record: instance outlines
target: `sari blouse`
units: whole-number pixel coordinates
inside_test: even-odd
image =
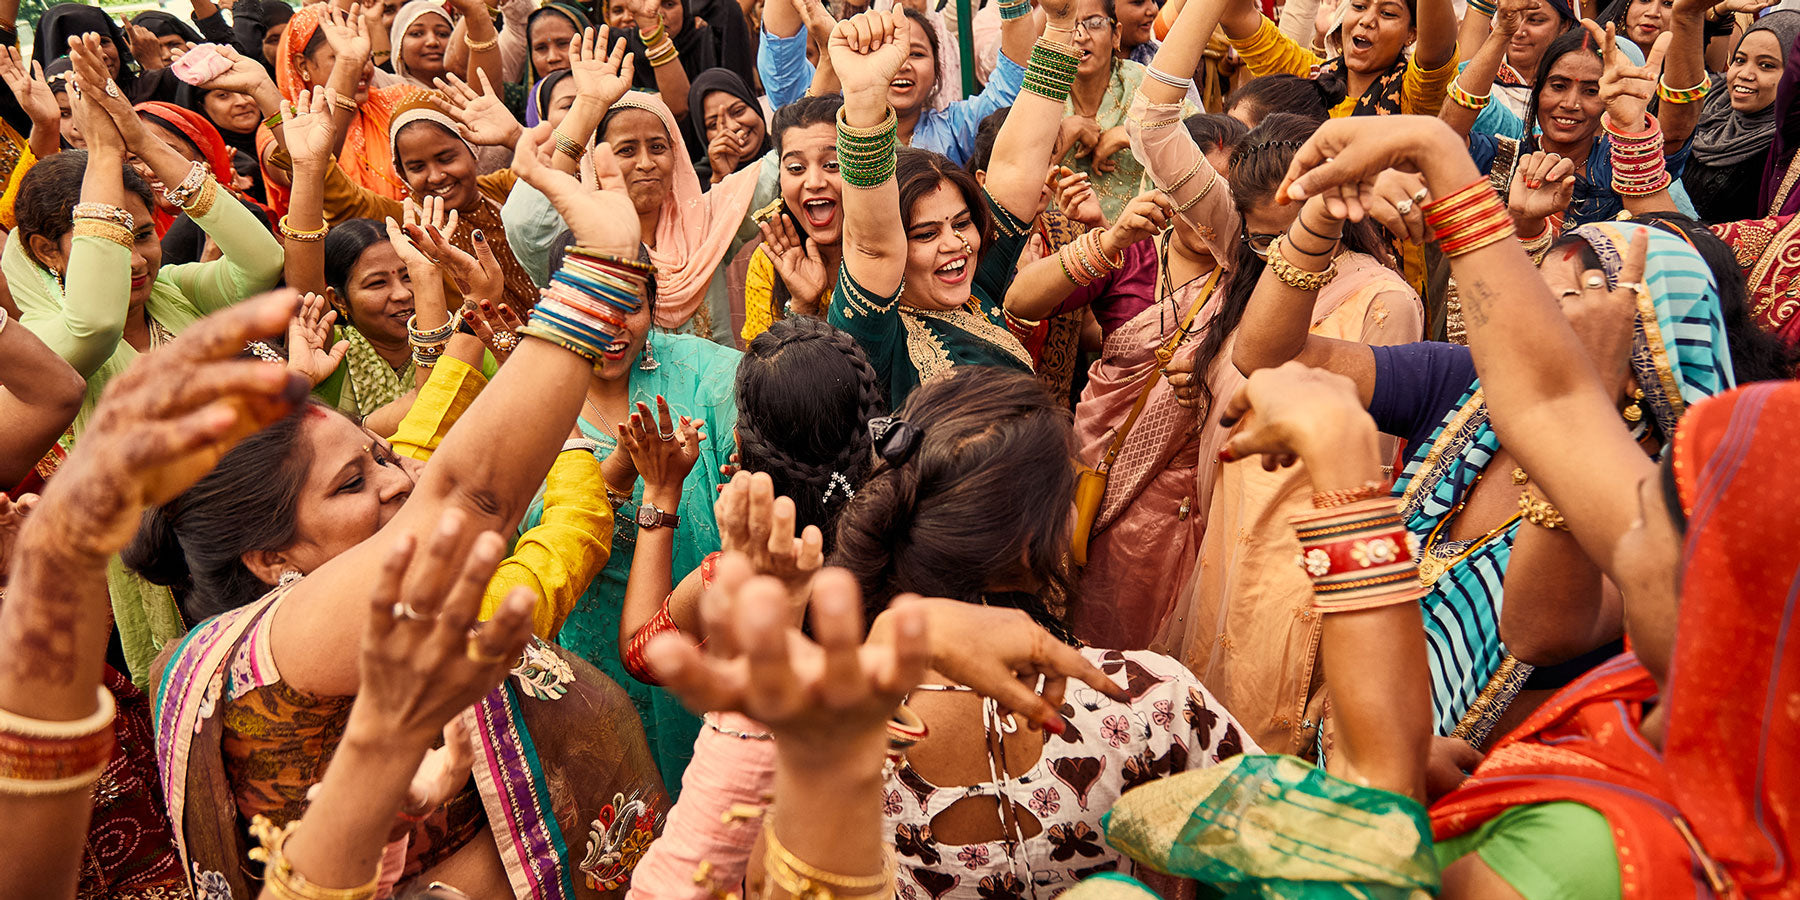
[[[1243,39],[1229,39],[1230,44],[1254,76],[1288,74],[1311,79],[1316,68],[1337,61],[1321,59],[1281,32],[1275,22],[1265,17],[1251,36]],[[1428,70],[1420,67],[1412,56],[1404,54],[1404,66],[1400,78],[1397,101],[1390,108],[1375,110],[1382,114],[1437,115],[1447,94],[1448,86],[1459,71],[1455,55],[1441,67]],[[1357,111],[1361,97],[1348,96],[1329,111],[1331,117],[1349,116]],[[1369,89],[1374,92],[1382,83],[1381,79]]]
[[[1008,327],[1002,303],[1018,259],[1029,238],[1031,227],[982,192],[995,223],[993,244],[981,248],[969,302],[951,310],[923,310],[900,303],[904,283],[887,296],[879,296],[858,284],[842,264],[826,313],[829,324],[850,334],[863,349],[889,396],[891,408],[898,408],[910,392],[924,381],[957,365],[987,365],[1032,372],[1030,357]]]

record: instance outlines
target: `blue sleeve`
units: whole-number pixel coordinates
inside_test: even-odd
[[[1009,106],[1014,102],[1021,87],[1025,68],[1002,52],[982,92],[976,96],[955,102],[940,114],[947,132],[943,154],[960,166],[966,166],[973,149],[981,121],[993,112]]]
[[[1502,103],[1490,102],[1481,110],[1472,126],[1472,132],[1480,132],[1486,135],[1500,135],[1522,140],[1525,135],[1524,123],[1507,107]]]
[[[1469,349],[1461,345],[1431,342],[1369,347],[1374,356],[1375,378],[1368,410],[1380,431],[1404,439],[1409,454],[1426,441],[1475,380],[1476,374]]]
[[[758,73],[772,108],[778,109],[803,97],[810,86],[814,75],[814,66],[806,59],[807,31],[803,26],[794,36],[779,37],[761,29],[756,64]]]
[[[1497,153],[1498,144],[1496,138],[1490,134],[1472,130],[1468,137],[1468,152],[1479,170],[1484,173],[1490,173]]]

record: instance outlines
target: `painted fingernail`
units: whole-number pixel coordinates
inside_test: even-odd
[[[1527,179],[1526,186],[1530,189],[1536,189],[1541,187],[1542,182],[1535,179]]]
[[[485,235],[481,229],[477,228],[472,233],[473,240],[477,242],[485,242]]]
[[[1044,722],[1042,726],[1044,730],[1054,735],[1061,736],[1066,732],[1066,724],[1060,716],[1053,716]]]
[[[1220,450],[1217,457],[1220,462],[1228,463],[1235,460],[1235,455],[1229,447],[1225,447]]]

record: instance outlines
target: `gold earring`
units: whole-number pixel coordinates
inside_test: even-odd
[[[1642,388],[1634,389],[1633,401],[1624,407],[1621,414],[1626,422],[1634,424],[1642,420],[1643,412],[1639,402],[1644,399],[1644,393]]]

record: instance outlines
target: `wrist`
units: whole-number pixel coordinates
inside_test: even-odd
[[[681,496],[681,489],[679,483],[672,488],[660,484],[652,486],[646,481],[646,487],[641,501],[641,505],[649,505],[665,511],[673,511],[679,504]]]
[[[1374,421],[1364,409],[1347,406],[1316,416],[1307,432],[1296,441],[1296,450],[1306,465],[1316,491],[1339,490],[1353,488],[1380,477],[1382,466]]]

